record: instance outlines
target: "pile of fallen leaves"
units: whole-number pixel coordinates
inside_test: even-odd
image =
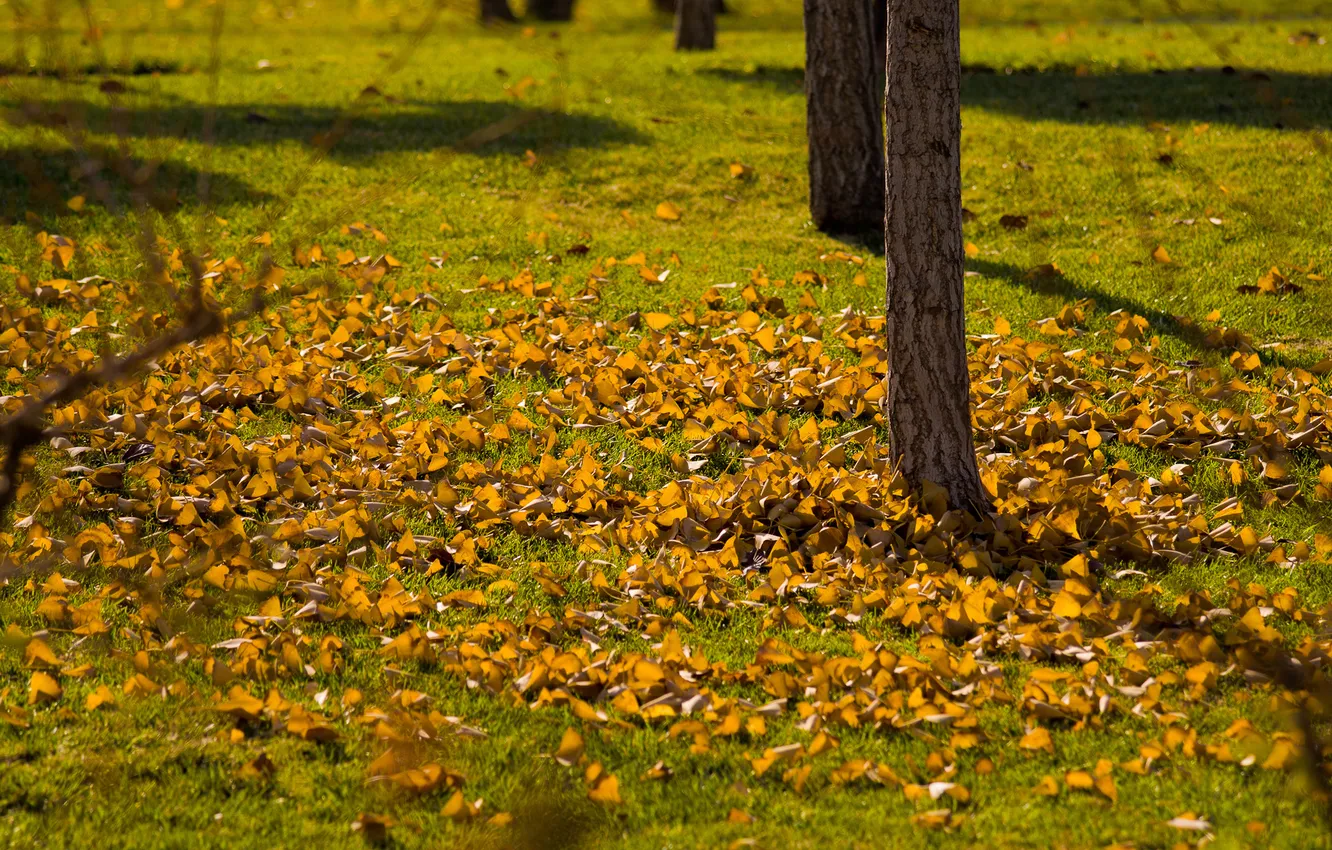
[[[981,519],[949,509],[943,491],[907,487],[883,444],[884,353],[882,316],[818,310],[824,274],[714,288],[671,312],[597,318],[616,266],[635,268],[635,286],[664,277],[641,256],[599,259],[579,287],[540,279],[530,269],[474,288],[510,299],[462,331],[447,304],[391,256],[298,250],[296,284],[232,258],[206,264],[207,297],[259,288],[275,293],[255,320],[161,358],[151,373],[51,412],[57,434],[25,482],[14,526],[0,534],[0,595],[36,605],[33,622],[6,626],[24,677],[0,682],[0,720],[24,728],[45,711],[69,717],[139,698],[210,705],[243,737],[261,729],[318,743],[349,735],[380,744],[368,780],[446,796],[445,814],[462,821],[482,815],[459,776],[421,742],[486,734],[408,688],[377,696],[303,687],[347,668],[351,633],[372,634],[385,668],[435,670],[503,703],[566,711],[572,723],[554,759],[581,768],[590,799],[614,805],[630,783],[584,755],[582,731],[647,726],[705,756],[719,740],[747,741],[756,782],[893,785],[912,799],[949,802],[916,817],[923,826],[951,826],[970,796],[960,772],[996,769],[965,754],[1001,734],[980,717],[985,705],[1017,706],[1020,750],[1055,752],[1052,731],[1100,728],[1125,715],[1154,721],[1159,731],[1131,762],[1104,762],[1044,780],[1035,792],[1081,791],[1116,800],[1116,779],[1180,758],[1293,770],[1304,745],[1298,733],[1266,733],[1241,720],[1221,734],[1200,736],[1187,713],[1230,681],[1265,688],[1275,709],[1319,708],[1323,701],[1327,613],[1308,609],[1295,592],[1233,583],[1225,595],[1166,598],[1152,577],[1192,559],[1255,557],[1283,567],[1332,557],[1332,539],[1278,540],[1245,521],[1252,506],[1332,499],[1332,430],[1326,365],[1291,369],[1211,316],[1198,331],[1218,353],[1213,365],[1164,361],[1147,319],[1076,303],[1018,335],[1004,319],[971,340],[972,398],[981,469],[994,511]],[[0,373],[13,391],[0,404],[10,414],[53,373],[86,367],[106,344],[124,347],[171,324],[168,291],[185,274],[183,257],[163,246],[158,281],[16,279],[20,299],[0,306]],[[774,633],[826,629],[850,635],[850,655],[811,653],[769,636],[743,665],[711,660],[689,638],[698,622],[756,610]],[[841,751],[839,734],[858,727],[925,738],[936,747],[927,765],[891,766]],[[566,564],[504,562],[496,542],[513,536],[551,541],[577,554]],[[1209,504],[1194,490],[1195,467],[1218,463],[1235,497]],[[100,685],[78,706],[64,695],[70,683],[112,669],[125,677],[120,692]],[[1116,455],[1134,446],[1169,458],[1158,477],[1145,477]],[[181,618],[231,622],[231,639],[199,644]],[[41,234],[54,269],[69,264],[70,240]],[[1140,591],[1116,596],[1102,583],[1131,574],[1147,577]],[[772,741],[772,719],[791,718],[800,737]],[[379,833],[392,824],[367,814],[356,828]],[[244,768],[258,776],[274,769],[263,755]],[[1016,682],[1000,663],[1030,661]],[[670,777],[660,763],[643,780]]]

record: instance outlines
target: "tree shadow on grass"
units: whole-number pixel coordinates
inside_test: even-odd
[[[968,65],[963,68],[962,105],[1014,115],[1033,121],[1053,121],[1085,125],[1141,125],[1153,122],[1201,122],[1276,129],[1332,128],[1332,74],[1308,74],[1218,67],[1157,71],[1083,73],[1071,66],[1008,68]],[[731,83],[764,86],[781,93],[795,94],[804,92],[803,67],[748,66],[707,68],[698,72]]]
[[[1008,264],[979,259],[967,259],[966,268],[994,280],[998,280],[1039,295],[1060,297],[1070,303],[1088,299],[1094,301],[1099,314],[1104,315],[1121,310],[1147,319],[1155,332],[1171,338],[1198,351],[1205,348],[1205,335],[1197,324],[1186,324],[1174,316],[1135,298],[1108,292],[1080,282],[1063,274],[1039,274]]]
[[[529,149],[551,153],[564,149],[593,148],[642,143],[648,140],[634,128],[603,116],[524,107],[517,103],[481,101],[415,101],[369,104],[353,115],[341,108],[284,104],[253,104],[225,105],[212,109],[196,103],[118,107],[86,101],[24,103],[9,113],[10,123],[52,127],[77,127],[93,133],[136,139],[173,138],[203,142],[205,122],[212,121],[211,140],[219,146],[269,146],[291,140],[329,148],[329,156],[344,160],[375,156],[379,153],[446,149],[463,150],[479,155],[520,154]]]
[[[39,215],[70,214],[69,200],[81,195],[89,206],[107,206],[119,213],[142,204],[166,213],[182,205],[200,200],[200,189],[206,185],[210,202],[221,208],[239,205],[260,205],[274,197],[227,173],[209,172],[203,175],[195,168],[172,160],[156,161],[127,156],[107,147],[96,147],[83,151],[26,146],[0,149],[0,220],[22,221],[29,212]]]
[[[1014,115],[1028,120],[1090,125],[1139,125],[1155,122],[1213,123],[1241,127],[1280,129],[1308,129],[1332,127],[1332,75],[1212,67],[1149,72],[1079,73],[1077,68],[1062,65],[1041,69],[998,69],[970,65],[964,73],[962,95],[964,105]]]
[[[718,67],[699,69],[697,73],[726,82],[766,86],[781,94],[803,94],[805,76],[804,67],[784,67],[752,64],[740,68],[726,67]]]

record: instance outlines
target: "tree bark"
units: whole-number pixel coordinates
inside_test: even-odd
[[[556,21],[560,22],[571,21],[573,17],[574,0],[529,0],[528,10],[539,19],[545,21]]]
[[[711,50],[715,48],[715,0],[678,0],[675,23],[675,50]]]
[[[806,47],[805,87],[807,98],[807,131],[809,148],[810,208],[815,225],[827,233],[876,233],[883,224],[883,155],[881,54],[876,46],[881,41],[874,33],[871,3],[884,0],[804,0]]]
[[[887,394],[890,446],[906,479],[916,486],[927,480],[948,490],[950,504],[979,512],[991,506],[980,480],[971,431],[969,381],[965,332],[964,261],[961,202],[960,31],[958,0],[889,0],[887,17],[885,125],[887,129],[885,203]]]
[[[480,20],[484,23],[495,21],[516,22],[517,18],[512,11],[507,0],[480,0]]]

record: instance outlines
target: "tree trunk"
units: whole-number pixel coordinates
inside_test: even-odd
[[[887,130],[885,206],[887,397],[891,449],[908,481],[917,486],[926,480],[947,489],[951,505],[981,512],[990,506],[979,476],[971,430],[965,318],[960,159],[961,154],[959,0],[889,0],[887,22],[885,123]]]
[[[676,13],[678,0],[652,0],[654,8],[659,12],[674,16]],[[713,0],[713,4],[715,8],[715,14],[722,15],[728,14],[729,10],[725,3],[725,0]]]
[[[484,23],[495,21],[516,22],[517,18],[512,11],[507,0],[480,0],[480,20]]]
[[[528,10],[539,19],[545,21],[572,21],[574,0],[529,0]]]
[[[827,233],[876,233],[883,224],[883,180],[882,81],[879,65],[878,40],[873,33],[871,3],[884,0],[804,0],[806,47],[805,87],[807,98],[807,130],[809,146],[810,209],[815,225]]]
[[[711,50],[715,48],[715,0],[678,0],[675,23],[675,50]]]

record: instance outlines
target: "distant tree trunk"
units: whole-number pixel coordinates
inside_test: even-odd
[[[991,506],[979,476],[971,430],[965,320],[960,158],[961,154],[959,0],[889,0],[887,18],[885,124],[887,128],[885,211],[887,390],[890,448],[907,480],[916,485],[927,480],[947,489],[951,505],[979,512]]]
[[[517,18],[512,11],[507,0],[480,0],[480,18],[483,23],[493,21],[516,22]]]
[[[678,0],[675,23],[675,50],[711,50],[715,48],[715,0]]]
[[[882,81],[878,63],[882,57],[876,46],[881,41],[874,36],[871,3],[884,0],[803,0],[806,41],[805,87],[807,98],[807,130],[809,146],[810,211],[816,226],[828,233],[876,232],[883,223],[883,180]]]
[[[573,17],[574,0],[529,0],[528,10],[539,19],[545,21],[570,21]]]
[[[675,16],[677,9],[677,4],[678,0],[652,0],[654,8],[659,12]],[[725,3],[725,0],[713,0],[715,8],[715,14],[720,15],[728,14],[729,10]]]

